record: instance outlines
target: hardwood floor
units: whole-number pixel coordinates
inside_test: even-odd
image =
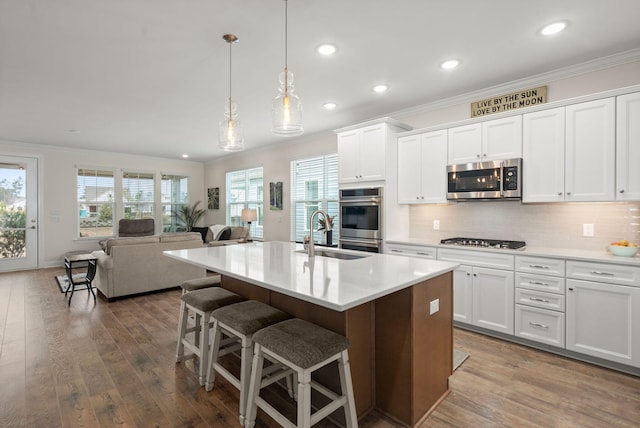
[[[175,364],[175,345],[180,292],[176,290],[121,300],[111,303],[100,300],[95,304],[85,291],[77,292],[69,309],[53,277],[64,273],[62,268],[0,274],[0,427],[116,427],[238,427],[237,416],[238,392],[223,379],[216,379],[216,387],[209,394],[196,382],[194,361]],[[451,393],[424,422],[422,427],[640,427],[640,378],[564,358],[461,330],[455,330],[455,346],[471,355],[450,378]],[[378,414],[370,414],[359,423],[361,427],[389,428],[397,425]],[[275,427],[275,422],[260,414],[257,427]]]

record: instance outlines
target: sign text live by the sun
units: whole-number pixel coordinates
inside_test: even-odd
[[[527,89],[482,100],[471,103],[471,117],[475,117],[518,109],[535,105],[542,104],[547,102],[547,86],[541,86],[535,88]]]

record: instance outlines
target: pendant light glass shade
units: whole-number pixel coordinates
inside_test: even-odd
[[[229,151],[239,151],[244,149],[244,134],[241,124],[237,119],[237,105],[232,101],[231,94],[232,85],[231,48],[232,44],[237,43],[238,39],[235,35],[229,34],[225,34],[223,38],[229,45],[229,99],[225,106],[225,118],[219,124],[219,146],[222,150]]]
[[[298,97],[294,92],[293,79],[293,74],[288,69],[287,63],[288,27],[288,15],[287,10],[288,0],[285,0],[285,64],[284,71],[280,73],[279,78],[280,85],[278,89],[278,93],[272,103],[272,132],[277,135],[284,136],[295,136],[303,134],[304,130],[302,124],[302,105]]]

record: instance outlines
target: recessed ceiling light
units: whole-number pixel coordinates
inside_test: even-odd
[[[567,27],[567,23],[564,21],[558,21],[560,22],[555,22],[545,26],[540,31],[541,34],[547,36],[556,34],[562,31]]]
[[[330,55],[334,54],[337,50],[336,46],[332,44],[325,43],[320,45],[316,48],[316,51],[322,55]]]
[[[460,61],[456,59],[451,59],[453,60],[448,60],[443,62],[440,66],[442,69],[449,70],[453,69],[459,66],[460,65]]]
[[[324,108],[328,110],[334,110],[337,106],[337,104],[336,103],[328,102],[323,105]]]
[[[187,158],[190,156],[187,154],[182,154],[182,158]]]
[[[374,92],[378,93],[382,93],[386,92],[389,88],[389,85],[385,84],[380,84],[376,85],[372,88]]]

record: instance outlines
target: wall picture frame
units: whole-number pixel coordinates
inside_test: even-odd
[[[208,188],[208,209],[213,209],[218,210],[219,208],[219,194],[220,190],[218,186],[214,188]]]
[[[270,210],[283,210],[283,182],[270,182],[269,188],[270,190]]]

